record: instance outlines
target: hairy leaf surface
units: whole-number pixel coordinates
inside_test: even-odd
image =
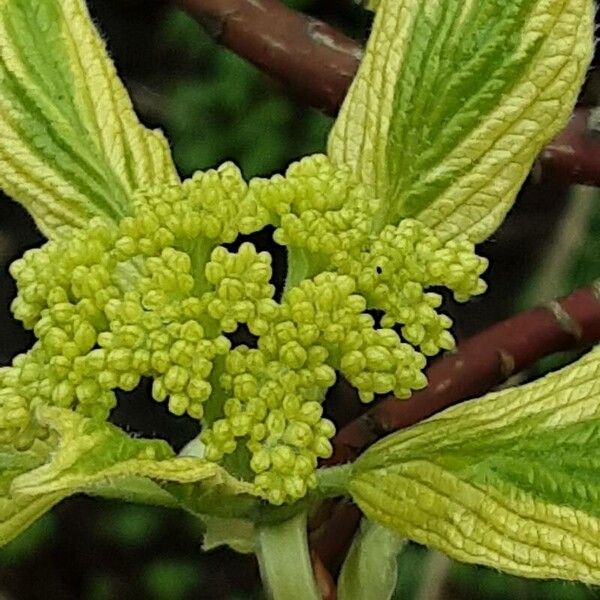
[[[4,449],[0,455],[1,476],[0,483],[0,544],[6,543],[61,499],[76,493],[83,493],[159,505],[176,506],[181,504],[166,489],[169,485],[188,488],[197,494],[215,488],[219,490],[221,503],[226,494],[243,494],[251,491],[252,486],[236,480],[217,464],[193,457],[176,457],[168,444],[160,440],[133,439],[113,425],[92,420],[66,409],[44,406],[37,410],[38,421],[51,429],[55,447],[43,454],[9,452]]]
[[[375,194],[387,200],[385,220],[394,222],[403,217],[417,216],[447,241],[465,232],[472,242],[481,242],[496,229],[511,206],[539,150],[566,124],[589,63],[593,45],[593,1],[587,0],[382,0],[368,4],[377,11],[366,54],[330,137],[329,154],[336,162],[350,164]]]
[[[53,493],[32,497],[15,498],[11,493],[10,488],[15,478],[31,469],[33,469],[42,464],[47,453],[47,449],[44,444],[36,443],[33,449],[25,452],[19,452],[13,449],[5,448],[0,448],[0,546],[7,544],[53,506],[62,499],[64,495],[60,493]]]
[[[562,578],[600,584],[600,346],[577,362],[532,384],[491,394],[449,410],[410,429],[391,435],[369,449],[357,462],[350,480],[350,493],[368,517],[419,542],[436,548],[460,561],[484,564],[522,576],[542,578]]]
[[[176,457],[171,447],[165,441],[133,438],[111,424],[92,420],[71,411],[55,407],[45,406],[37,410],[38,420],[44,425],[51,427],[58,435],[58,444],[48,463],[16,479],[12,486],[13,492],[24,494],[36,494],[67,490],[71,492],[91,490],[95,485],[101,485],[122,477],[142,477],[162,482],[191,483],[212,479],[221,480],[228,477],[220,465],[194,457]]]
[[[92,24],[84,0],[0,0],[0,187],[27,208],[45,235],[52,235],[60,225],[83,225],[93,215],[116,218],[126,213],[130,195],[137,189],[178,182],[166,140],[159,132],[147,130],[140,124],[101,39]]]

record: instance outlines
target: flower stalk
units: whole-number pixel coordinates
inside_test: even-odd
[[[259,527],[257,533],[257,554],[260,566],[261,576],[270,600],[321,600],[321,595],[314,576],[312,563],[308,546],[306,513],[301,513],[291,519],[279,524]]]

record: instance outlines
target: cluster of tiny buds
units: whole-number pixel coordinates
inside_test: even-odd
[[[368,248],[334,261],[338,272],[349,274],[355,278],[359,292],[365,296],[369,307],[384,310],[381,325],[386,328],[400,324],[403,338],[427,356],[434,356],[442,350],[452,350],[456,344],[449,330],[452,324],[451,318],[437,312],[442,302],[440,294],[425,291],[433,286],[444,286],[453,291],[456,300],[464,301],[485,291],[486,285],[480,277],[487,267],[487,260],[476,255],[472,244],[464,240],[442,244],[435,234],[419,221],[412,219],[405,219],[396,226],[387,226],[373,238]]]
[[[132,212],[116,226],[101,219],[93,219],[85,230],[71,229],[39,250],[30,251],[10,268],[20,291],[13,304],[14,315],[35,332],[38,341],[32,351],[16,360],[11,368],[2,371],[3,395],[22,399],[19,410],[3,411],[2,431],[19,431],[18,439],[29,439],[31,413],[39,402],[74,408],[94,418],[105,418],[116,403],[114,389],[133,390],[142,377],[154,377],[153,396],[158,401],[168,400],[171,412],[200,418],[212,388],[209,380],[215,358],[228,352],[231,343],[217,330],[207,312],[210,294],[219,294],[207,284],[206,293],[197,294],[197,281],[203,279],[204,264],[193,265],[193,253],[231,240],[240,234],[263,226],[260,209],[245,199],[247,187],[238,170],[229,163],[218,170],[199,175],[182,186],[141,193],[132,204]],[[205,330],[206,324],[216,330],[209,337]]]
[[[425,386],[425,357],[453,347],[449,318],[437,312],[442,298],[426,288],[444,285],[461,301],[486,289],[480,277],[487,264],[466,240],[443,243],[417,220],[405,219],[396,225],[376,226],[374,215],[380,214],[381,202],[371,198],[345,167],[335,166],[321,154],[292,165],[285,176],[245,183],[238,169],[229,163],[214,171],[198,174],[181,185],[140,192],[132,201],[130,214],[117,224],[94,218],[86,229],[67,229],[41,249],[28,252],[10,267],[19,289],[12,311],[38,338],[31,350],[0,371],[0,442],[25,448],[46,434],[32,418],[38,405],[47,404],[73,409],[93,419],[105,420],[116,403],[116,390],[132,391],[145,376],[153,379],[152,397],[167,404],[171,413],[202,420],[206,459],[230,466],[233,475],[253,481],[259,494],[274,504],[297,501],[315,486],[318,461],[330,455],[335,426],[323,416],[323,403],[339,372],[354,386],[365,403],[389,391],[402,399]],[[287,245],[291,264],[297,251],[315,259],[311,272],[287,285],[280,302],[275,299],[270,255],[245,242],[234,252],[222,246],[268,225],[276,226],[275,241]],[[244,324],[256,338],[256,347],[232,347],[228,336]],[[378,324],[369,309],[384,311]]]
[[[277,360],[269,361],[263,351],[240,347],[233,350],[226,359],[225,371],[221,379],[223,387],[230,395],[224,405],[224,416],[202,432],[202,438],[206,446],[206,457],[211,460],[220,461],[224,455],[233,453],[241,442],[251,454],[250,467],[255,474],[254,481],[258,491],[274,505],[299,499],[316,484],[315,471],[318,459],[328,457],[331,452],[330,439],[335,431],[333,424],[322,417],[322,400],[325,391],[335,380],[334,372],[317,364],[313,366],[306,364],[303,368],[291,369]]]
[[[356,181],[348,167],[334,165],[325,155],[313,155],[291,165],[284,176],[278,175],[270,179],[254,179],[250,185],[250,196],[271,214],[273,223],[278,226],[274,236],[275,241],[285,246],[304,249],[311,253],[330,255],[364,245],[368,241],[372,228],[371,216],[380,208],[380,201],[370,197],[362,186]]]
[[[297,500],[315,483],[314,477],[302,479],[301,475],[308,464],[314,469],[319,458],[327,458],[331,451],[330,439],[335,431],[333,425],[322,417],[322,404],[327,390],[335,381],[337,369],[358,388],[362,399],[370,402],[376,394],[393,391],[401,397],[409,397],[411,390],[423,388],[426,383],[422,370],[426,360],[391,329],[375,329],[374,320],[363,312],[366,307],[364,297],[354,294],[355,284],[351,277],[325,272],[290,289],[285,295],[276,318],[270,322],[268,331],[259,337],[257,349],[237,348],[227,358],[221,384],[231,396],[225,404],[225,415],[202,433],[207,457],[215,461],[237,450],[241,441],[251,453],[250,467],[256,474],[255,485],[273,503]]]
[[[219,322],[222,329],[227,332],[234,332],[240,323],[246,324],[254,335],[260,335],[268,330],[268,325],[277,312],[277,305],[273,298],[276,289],[270,282],[272,277],[271,256],[267,251],[258,253],[251,243],[246,242],[241,245],[237,253],[229,252],[223,247],[215,248],[205,270],[206,279],[215,289],[207,295],[207,309],[210,316]]]

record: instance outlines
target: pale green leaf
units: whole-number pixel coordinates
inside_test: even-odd
[[[184,509],[205,521],[207,516],[230,520],[244,520],[257,518],[260,513],[261,504],[253,484],[239,480],[230,475],[224,468],[220,467],[212,477],[196,482],[190,482],[186,484],[174,482],[164,482],[162,486],[178,503]]]
[[[203,550],[208,551],[223,546],[227,546],[240,553],[251,553],[255,552],[255,528],[252,521],[240,519],[229,519],[210,516],[206,516],[202,519],[206,529],[203,541]]]
[[[337,599],[342,600],[390,600],[396,588],[398,570],[397,563],[397,558],[406,541],[403,537],[375,522],[363,518],[360,529],[355,537],[338,579],[338,588]]]
[[[110,484],[116,488],[120,479],[143,478],[161,482],[171,482],[189,484],[210,480],[220,483],[226,476],[219,465],[195,457],[176,457],[170,446],[165,441],[132,438],[120,429],[108,423],[91,420],[72,411],[50,406],[39,407],[36,414],[40,423],[51,428],[58,436],[57,448],[51,455],[49,462],[16,478],[10,488],[15,495],[35,495],[59,492],[73,493],[80,492],[90,493]]]
[[[484,240],[497,228],[509,210],[540,149],[566,124],[590,61],[593,45],[594,5],[590,0],[380,0],[365,56],[330,137],[329,153],[334,161],[351,165],[373,194],[386,199],[384,220],[395,223],[399,218],[414,216],[433,228],[443,241],[465,233],[474,243]]]
[[[2,463],[4,455],[0,454],[0,464],[3,468],[0,495],[0,516],[4,520],[0,525],[0,543],[5,543],[61,499],[77,493],[166,506],[179,506],[191,510],[185,500],[188,494],[196,499],[202,496],[204,512],[223,513],[223,504],[229,513],[242,504],[245,510],[258,502],[252,495],[253,485],[233,479],[220,465],[195,457],[176,457],[168,444],[160,440],[134,439],[113,425],[92,420],[67,409],[45,406],[37,409],[37,420],[51,430],[54,446],[48,454],[33,461],[29,454],[20,454],[10,460],[20,460],[19,467],[9,471]],[[229,496],[234,497],[232,508],[228,508]]]
[[[42,496],[14,498],[4,496],[0,497],[0,547],[7,544],[27,529],[54,506],[64,498],[64,495],[57,493]]]
[[[19,452],[13,449],[5,448],[0,448],[0,548],[16,537],[53,506],[62,499],[63,495],[59,493],[48,494],[37,497],[17,498],[13,497],[10,492],[11,485],[14,479],[23,473],[38,466],[43,462],[46,449],[42,448],[42,444],[36,444],[36,448],[26,452]]]
[[[27,208],[45,235],[52,235],[60,225],[83,225],[94,215],[117,218],[127,213],[130,196],[138,189],[178,182],[167,143],[161,133],[148,130],[139,123],[130,101],[100,38],[92,23],[84,0],[0,0],[0,188]]]
[[[572,365],[530,384],[491,394],[451,409],[410,429],[391,435],[369,449],[355,464],[349,486],[352,496],[368,517],[420,543],[434,547],[458,560],[488,565],[521,576],[540,578],[562,578],[600,584],[600,346]]]
[[[249,551],[254,542],[247,537],[249,533],[246,523],[249,517],[258,515],[260,505],[253,485],[239,480],[229,474],[225,469],[221,468],[218,475],[211,480],[210,485],[199,484],[185,485],[170,483],[164,485],[165,489],[175,498],[182,507],[201,519],[207,528],[207,538],[204,543],[211,547],[226,544],[241,552]],[[204,458],[205,447],[199,436],[188,443],[179,454],[180,457],[189,457]],[[231,531],[227,535],[224,529],[231,525]]]

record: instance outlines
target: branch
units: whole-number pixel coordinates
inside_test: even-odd
[[[175,0],[176,4],[196,19],[213,39],[253,64],[312,106],[328,114],[334,115],[341,104],[356,73],[363,51],[360,45],[324,22],[290,9],[277,0]]]
[[[534,168],[533,173],[547,179],[561,183],[600,186],[600,108],[579,107],[575,111],[567,127],[541,153]]]
[[[487,329],[460,343],[456,351],[433,362],[427,372],[429,383],[427,388],[414,394],[409,400],[401,401],[388,396],[360,417],[341,429],[333,441],[334,454],[325,464],[332,465],[350,461],[378,439],[394,431],[413,425],[450,406],[488,392],[514,374],[533,365],[541,359],[557,352],[588,346],[600,341],[600,281],[593,286],[577,290],[564,299],[518,314]],[[313,549],[326,567],[335,573],[346,553],[360,517],[358,509],[351,505],[344,504],[334,507],[329,519],[313,538]]]
[[[249,61],[304,101],[328,115],[336,115],[355,75],[363,54],[362,46],[326,23],[288,8],[278,0],[173,0],[183,9],[196,19],[217,42]],[[534,169],[535,177],[552,178],[563,182],[600,186],[600,118],[596,109],[581,108],[577,110],[567,127],[541,154]]]
[[[327,464],[339,464],[354,458],[363,449],[384,435],[416,423],[454,404],[486,393],[515,374],[533,365],[542,358],[558,352],[589,345],[600,341],[600,284],[579,290],[563,299],[522,313],[500,322],[460,343],[456,351],[437,360],[427,370],[429,386],[404,402],[388,396],[365,414],[342,429],[334,439],[334,454]]]

